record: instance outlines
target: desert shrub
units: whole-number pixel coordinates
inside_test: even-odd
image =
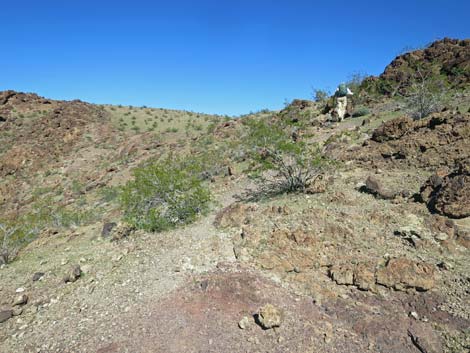
[[[439,111],[444,104],[446,92],[446,87],[444,81],[439,78],[438,76],[427,73],[425,73],[418,67],[415,74],[410,80],[409,86],[407,87],[404,95],[403,95],[408,113],[412,118],[418,120],[424,118],[430,114]]]
[[[355,109],[352,114],[353,117],[359,117],[364,116],[370,114],[370,112],[368,108],[366,107],[359,107]]]
[[[364,103],[366,97],[363,90],[363,84],[366,80],[368,76],[367,74],[359,72],[355,72],[350,75],[348,81],[347,79],[346,86],[353,92],[353,96],[349,97],[351,98],[354,105],[358,105]]]
[[[294,141],[287,129],[275,124],[271,124],[263,120],[250,120],[246,122],[247,132],[243,140],[247,153],[256,164],[256,168],[252,174],[258,182],[259,188],[257,192],[260,195],[270,195],[282,193],[301,192],[305,191],[314,179],[319,176],[328,163],[327,159],[321,154],[317,145],[309,145],[302,141]]]
[[[134,179],[128,182],[122,189],[120,196],[120,201],[124,214],[125,220],[137,228],[153,232],[157,232],[193,222],[199,214],[205,212],[208,208],[211,197],[207,187],[200,178],[201,166],[197,163],[190,160],[180,160],[170,158],[150,163],[134,170]]]
[[[315,102],[318,102],[322,103],[326,102],[331,95],[329,91],[325,89],[321,89],[313,88],[313,98]]]

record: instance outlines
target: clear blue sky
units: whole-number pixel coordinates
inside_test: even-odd
[[[264,108],[279,109],[286,99],[311,97],[311,86],[332,88],[355,71],[377,74],[406,46],[417,47],[444,36],[470,38],[470,0],[320,1],[217,0],[187,1],[180,0],[158,1],[24,0],[20,1],[2,1],[0,12],[1,49],[0,54],[0,90],[9,89],[32,92],[55,99],[79,99],[96,103],[144,105],[233,115]]]

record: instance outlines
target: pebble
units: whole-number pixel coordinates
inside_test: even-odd
[[[435,236],[436,240],[441,241],[441,242],[446,240],[448,239],[448,235],[445,233],[442,232],[440,233]]]
[[[411,311],[409,315],[415,319],[418,320],[419,318],[418,313],[414,311]]]
[[[16,293],[22,293],[26,290],[22,287],[20,287],[16,289]]]
[[[32,282],[33,280],[34,282],[39,280],[42,279],[43,275],[44,277],[44,273],[42,272],[38,272],[34,273],[34,274],[32,278]]]
[[[239,328],[243,330],[248,328],[250,326],[251,322],[251,320],[246,316],[240,320],[238,324]]]
[[[25,294],[20,294],[20,295],[16,297],[13,303],[14,306],[18,306],[26,304],[28,301],[28,296]]]
[[[19,307],[15,307],[12,311],[12,315],[14,316],[18,316],[22,314],[23,312],[23,308]]]

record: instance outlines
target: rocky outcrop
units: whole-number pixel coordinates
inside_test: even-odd
[[[387,82],[391,82],[405,86],[409,81],[413,72],[416,68],[418,64],[426,72],[446,76],[448,80],[453,86],[460,87],[470,82],[470,39],[461,40],[446,38],[445,39],[436,41],[424,49],[408,52],[395,58],[385,69],[379,78]]]
[[[415,121],[406,117],[397,118],[384,123],[373,132],[371,139],[366,141],[361,148],[353,151],[346,151],[339,157],[344,160],[357,160],[378,165],[385,163],[397,166],[409,165],[416,167],[433,170],[444,167],[452,169],[457,162],[470,157],[470,113],[442,112],[433,114],[427,118]]]
[[[406,258],[398,258],[394,259],[390,259],[386,265],[386,266],[378,270],[376,274],[376,280],[378,284],[397,290],[415,289],[419,291],[426,291],[434,287],[435,283],[435,277],[434,268],[432,265],[421,262],[416,262]]]

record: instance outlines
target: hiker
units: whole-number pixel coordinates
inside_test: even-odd
[[[348,97],[352,96],[353,92],[343,83],[341,83],[336,90],[334,94],[335,101],[335,105],[332,113],[332,117],[337,121],[342,121],[346,115],[352,108],[351,104],[348,105]]]

